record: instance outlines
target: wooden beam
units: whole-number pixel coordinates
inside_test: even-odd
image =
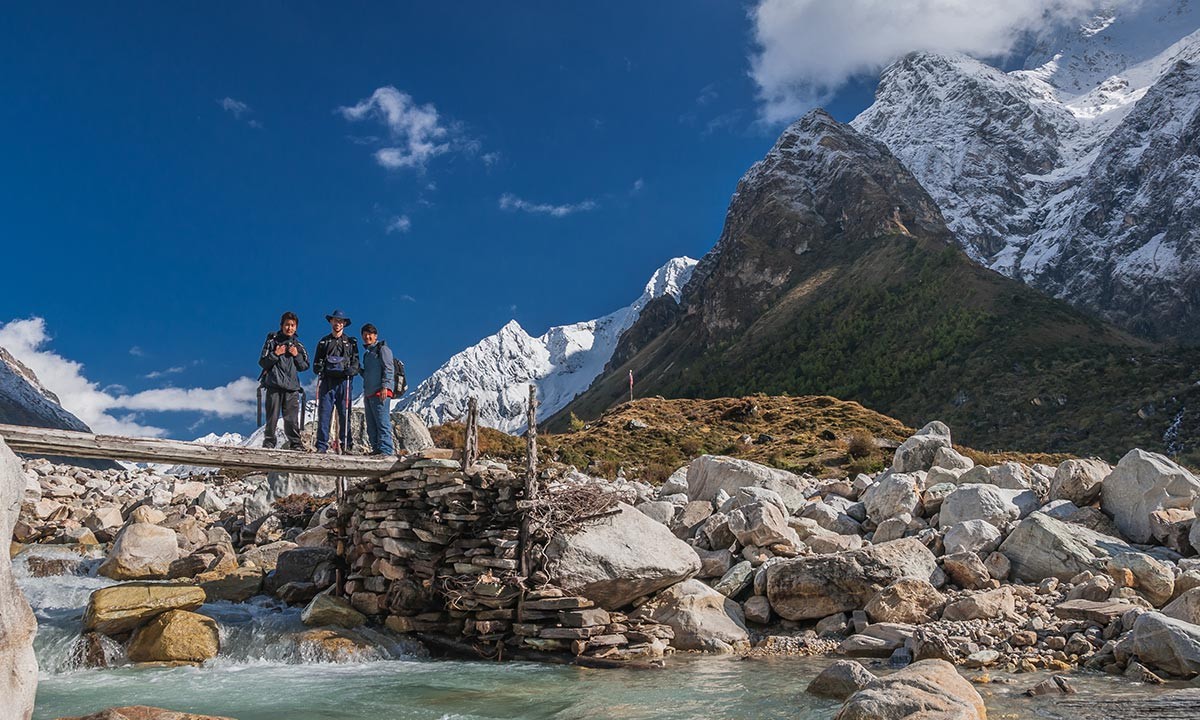
[[[72,431],[0,424],[0,436],[14,452],[38,455],[107,459],[236,469],[246,471],[266,471],[293,472],[329,476],[378,477],[402,470],[400,458],[305,453],[296,451],[210,445],[172,440],[111,436]]]

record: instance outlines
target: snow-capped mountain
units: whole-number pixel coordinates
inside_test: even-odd
[[[536,337],[530,335],[514,320],[506,324],[497,333],[458,353],[396,404],[396,408],[417,413],[426,423],[433,425],[461,418],[471,395],[478,398],[481,424],[508,432],[520,432],[525,430],[529,383],[537,383],[539,399],[539,419],[549,417],[589,387],[611,357],[620,337],[638,318],[643,308],[653,299],[669,296],[677,301],[683,287],[689,280],[696,261],[686,256],[670,260],[653,274],[640,297],[630,305],[598,319],[555,327]]]
[[[0,347],[0,423],[87,432],[91,429],[80,419],[62,407],[58,397],[41,383],[34,372],[14,357],[7,349]],[[84,467],[104,469],[118,467],[115,463],[106,460],[51,457],[54,462],[66,462]]]
[[[77,417],[62,407],[58,397],[41,383],[33,371],[23,364],[4,348],[0,346],[0,423],[90,432],[89,427]]]
[[[961,246],[977,261],[1150,337],[1200,341],[1200,69],[1200,2],[1189,0],[1146,0],[1105,11],[1080,25],[1043,36],[1021,69],[1006,73],[967,56],[912,53],[883,72],[874,104],[853,121],[854,128],[885,143],[934,197]]]

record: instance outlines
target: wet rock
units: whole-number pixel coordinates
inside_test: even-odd
[[[855,551],[790,559],[772,565],[767,572],[767,595],[775,612],[788,620],[818,619],[837,613],[861,608],[879,591],[899,578],[912,577],[929,581],[938,569],[933,554],[916,538],[906,538],[896,541]]]
[[[1120,539],[1099,533],[1079,525],[1056,520],[1042,513],[1035,513],[1020,522],[999,549],[1011,562],[1012,575],[1019,580],[1036,582],[1048,577],[1055,577],[1066,582],[1083,571],[1101,569],[1104,559],[1123,552],[1134,552],[1133,548]]]
[[[678,649],[728,652],[736,644],[749,641],[742,608],[739,604],[696,580],[686,580],[661,592],[649,603],[637,609],[630,617],[645,618],[670,626],[675,634],[671,644]]]
[[[890,623],[919,624],[930,621],[941,608],[946,598],[926,580],[914,578],[900,578],[879,591],[866,605],[864,610],[873,622]]]
[[[37,628],[35,617],[28,602],[14,580],[9,552],[0,552],[0,717],[19,719],[29,718],[33,710],[37,683],[38,666],[33,649],[33,641]],[[0,537],[7,547],[17,522],[25,486],[25,476],[20,462],[0,437]]]
[[[983,700],[970,682],[961,677],[950,663],[943,660],[922,660],[892,674],[878,679],[870,685],[850,696],[834,720],[899,720],[903,718],[920,718],[924,720],[985,720],[987,715]]]
[[[194,579],[204,591],[207,602],[225,601],[234,602],[243,602],[262,592],[264,575],[262,570],[254,567],[242,567],[227,573],[221,572],[209,572],[198,574]]]
[[[1101,506],[1112,517],[1123,536],[1136,543],[1147,544],[1152,538],[1150,515],[1157,510],[1176,508],[1189,508],[1200,494],[1200,481],[1188,471],[1162,455],[1135,449],[1125,455],[1102,484]]]
[[[310,626],[335,626],[347,628],[354,628],[366,622],[366,616],[354,609],[345,599],[325,593],[315,596],[302,612],[301,619],[304,624]]]
[[[202,589],[193,585],[176,585],[140,582],[134,582],[98,589],[92,593],[83,617],[83,630],[96,631],[106,635],[116,635],[129,631],[153,617],[171,610],[195,610],[205,602],[205,594]]]
[[[597,520],[570,534],[556,534],[546,548],[551,581],[568,592],[581,594],[608,609],[618,609],[638,598],[691,577],[700,571],[701,562],[694,549],[674,536],[668,529],[648,518],[631,506],[621,503],[617,513]]]
[[[225,574],[237,569],[238,563],[236,554],[231,544],[227,542],[218,542],[202,546],[190,554],[171,563],[169,567],[167,577],[171,579],[194,577],[204,572],[214,572]]]
[[[856,692],[865,688],[877,678],[859,662],[852,660],[837,660],[814,678],[806,688],[807,693],[821,697],[843,700]]]
[[[327,547],[296,547],[279,554],[275,570],[267,579],[268,590],[280,588],[289,583],[312,583],[321,565],[333,561],[335,557],[334,549]]]
[[[129,659],[135,662],[185,662],[200,663],[217,656],[219,649],[219,632],[215,621],[209,617],[184,610],[171,610],[158,615],[136,630],[132,637],[127,651]]]
[[[171,563],[179,558],[179,548],[176,533],[171,529],[147,523],[134,522],[127,525],[117,536],[106,560],[99,568],[99,574],[117,580],[131,580],[162,579],[167,577]]]

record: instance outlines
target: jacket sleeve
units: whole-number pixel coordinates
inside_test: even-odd
[[[318,343],[315,350],[314,361],[312,366],[315,374],[319,375],[323,372],[324,366],[324,358],[327,350],[325,340],[321,339]]]
[[[381,388],[384,388],[395,391],[395,384],[393,355],[389,347],[384,344],[380,344],[379,349],[379,355],[382,366],[382,381]]]
[[[297,356],[293,359],[294,361],[297,372],[303,372],[309,369],[310,365],[307,351],[303,344],[296,340],[296,345],[299,351]]]
[[[259,365],[264,370],[268,370],[278,363],[279,359],[273,352],[273,338],[269,336],[264,343],[260,356]]]

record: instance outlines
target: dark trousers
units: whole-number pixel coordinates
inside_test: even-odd
[[[302,449],[301,434],[299,422],[299,392],[267,388],[265,401],[266,417],[264,448],[275,448],[277,443],[276,437],[277,427],[281,412],[283,417],[285,435],[289,449],[296,450]]]
[[[348,400],[351,390],[349,381],[345,379],[329,379],[322,377],[318,383],[318,393],[319,413],[316,440],[316,448],[318,452],[326,452],[329,446],[329,435],[333,411],[337,412],[343,452],[348,452],[351,448],[347,407]]]

